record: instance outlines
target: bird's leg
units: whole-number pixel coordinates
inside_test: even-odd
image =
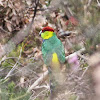
[[[53,98],[53,88],[51,80],[50,81],[50,100],[54,99]]]
[[[49,80],[50,88],[50,100],[53,100],[55,95],[55,93],[56,83],[53,75],[51,73],[50,78],[50,82]]]
[[[49,100],[53,100],[54,96],[53,91],[54,93],[54,88],[55,88],[54,84],[53,80],[54,82],[54,77],[53,77],[51,68],[49,67],[48,66],[49,75],[49,79],[50,91],[50,95]]]

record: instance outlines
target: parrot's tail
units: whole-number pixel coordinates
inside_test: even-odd
[[[58,57],[56,53],[53,53],[52,58],[52,66],[51,64],[52,73],[53,77],[54,75],[55,81],[57,81],[58,84],[63,84],[64,76],[64,75],[61,71],[61,67]]]
[[[59,87],[63,85],[65,77],[64,79],[64,75],[61,71],[61,67],[58,57],[56,53],[53,53],[52,58],[51,70],[50,79],[50,92],[51,96],[50,94],[50,100],[56,100],[52,98],[55,98],[59,89]]]

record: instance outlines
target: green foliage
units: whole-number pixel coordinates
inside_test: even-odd
[[[4,60],[6,61],[2,62],[2,66],[7,68],[8,66],[10,69],[10,65],[11,66],[16,62],[12,59],[7,59],[9,60]]]
[[[22,48],[22,53],[24,49],[22,47],[23,47],[23,43],[21,44],[19,44],[16,49],[15,49],[11,52],[9,53],[8,57],[13,57],[8,59],[6,59],[3,63],[2,61],[2,66],[5,67],[9,67],[9,69],[11,65],[12,67],[16,62],[16,61],[20,54],[21,48]]]
[[[93,37],[87,39],[85,44],[86,52],[90,54],[91,54],[95,53],[93,52],[97,50],[96,45],[100,44],[100,36],[99,32],[94,34],[98,34]]]
[[[85,46],[86,50],[87,53],[91,54],[96,50],[96,46],[93,42],[93,41],[92,37],[91,39],[86,40]]]
[[[94,39],[94,41],[93,41],[95,45],[100,44],[100,33],[98,33]]]
[[[85,69],[88,65],[89,64],[86,63],[82,64],[82,68]]]
[[[15,84],[13,81],[9,84],[8,85],[8,95],[9,93],[8,98],[11,98],[9,99],[13,98],[14,94],[14,90]]]
[[[53,0],[45,0],[47,8],[50,4],[50,2]]]
[[[76,44],[73,48],[74,48],[75,51],[77,51],[81,49],[81,47],[80,46]]]
[[[77,96],[73,94],[73,95],[70,96],[68,100],[76,100]]]
[[[14,96],[14,97],[10,99],[12,100],[28,100],[30,98],[30,94],[28,93],[26,93],[26,89],[21,89],[18,91],[17,92]]]
[[[11,65],[6,61],[2,63],[3,68],[4,67],[7,67]]]
[[[6,81],[5,83],[4,81],[1,85],[0,83],[1,90],[0,94],[1,100],[10,100],[14,95],[14,90],[15,84],[16,83],[12,82],[7,85]]]
[[[18,57],[20,53],[20,51],[22,47],[23,44],[19,44],[16,49],[11,52],[8,56],[11,57]]]
[[[26,93],[26,89],[21,89],[17,88],[16,90],[15,85],[15,84],[12,80],[12,82],[8,83],[8,86],[7,83],[4,83],[0,85],[1,88],[0,93],[0,97],[1,99],[0,100],[28,100],[30,98],[30,94]]]

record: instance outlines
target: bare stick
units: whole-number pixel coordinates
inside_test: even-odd
[[[97,0],[97,3],[100,8],[100,4],[99,0]]]
[[[92,1],[93,0],[89,0],[87,6],[88,7],[91,5]]]
[[[68,56],[66,56],[66,60],[73,56],[74,55],[76,55],[77,53],[77,55],[83,52],[84,50],[85,52],[85,48],[84,48],[80,49],[80,50],[73,53]]]
[[[40,96],[43,92],[47,91],[47,89],[46,89],[42,91],[31,100],[36,100],[36,98]]]
[[[41,86],[37,86],[33,89],[38,89],[45,88],[49,90],[50,90],[50,86],[48,85],[43,85]]]
[[[48,73],[50,72],[47,71],[43,73],[41,77],[40,77],[28,88],[27,92],[29,92],[33,89],[39,84],[42,82],[44,81],[42,80],[44,80],[48,77]]]
[[[84,71],[80,78],[81,80],[87,71],[89,67],[89,65]]]
[[[72,33],[75,34],[78,32],[76,31],[63,31],[61,28],[61,31],[59,33],[59,38],[66,36],[68,36],[72,34]]]
[[[21,58],[22,49],[21,47],[20,54],[18,60],[13,67],[9,72],[4,79],[7,79],[11,74],[17,67],[19,65],[17,65],[20,58]]]

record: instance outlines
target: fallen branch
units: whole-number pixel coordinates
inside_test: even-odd
[[[99,0],[97,0],[97,4],[100,8],[100,4]]]
[[[66,36],[70,36],[72,33],[76,34],[78,32],[76,31],[65,31],[61,30],[59,34],[59,38]]]
[[[50,90],[50,86],[48,85],[43,85],[41,86],[37,86],[33,89],[38,89],[45,88],[49,90]]]
[[[39,84],[43,82],[43,80],[45,80],[48,76],[48,72],[49,74],[48,70],[41,75],[43,76],[41,76],[28,88],[27,92],[29,92],[33,89]]]
[[[21,47],[20,54],[18,60],[13,67],[9,72],[4,79],[7,79],[10,75],[11,77],[11,73],[16,69],[18,65],[17,65],[19,60],[21,57],[22,52],[22,48]]]
[[[46,89],[42,91],[31,100],[36,100],[36,98],[40,96],[43,92],[47,91],[47,89]]]
[[[88,0],[87,8],[88,7],[91,5],[92,1],[93,0]]]
[[[68,56],[66,56],[66,60],[67,60],[73,56],[77,54],[77,55],[83,52],[84,50],[85,52],[85,48],[84,48],[80,49],[80,50],[73,53]]]

